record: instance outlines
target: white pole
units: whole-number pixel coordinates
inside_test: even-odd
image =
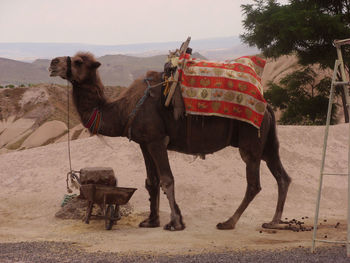
[[[322,188],[323,179],[325,162],[327,146],[328,137],[330,121],[331,117],[331,111],[334,98],[334,87],[333,82],[335,81],[337,72],[338,70],[339,62],[337,59],[335,62],[331,87],[329,100],[328,107],[326,124],[324,138],[322,157],[319,182],[317,199],[316,206],[313,232],[312,245],[311,252],[314,253],[315,251],[315,246],[317,230],[320,203]]]
[[[348,124],[348,129],[349,134],[348,141],[348,191],[347,218],[347,245],[346,243],[347,251],[347,256],[350,257],[350,243],[349,245],[350,239],[350,128]],[[341,77],[343,82],[348,82],[347,76],[346,75],[342,56],[341,49],[341,44],[343,44],[344,43],[337,43],[336,46],[338,59],[340,63],[340,67]],[[346,99],[347,109],[348,113],[350,113],[349,110],[349,91],[348,86],[345,85],[343,86]],[[345,42],[344,45],[349,43]]]

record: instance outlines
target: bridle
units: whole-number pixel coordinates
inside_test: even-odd
[[[66,74],[67,80],[71,80],[72,75],[71,60],[70,56],[67,56],[67,62],[66,60],[67,65]]]
[[[66,62],[67,66],[66,73],[66,79],[71,82],[73,86],[78,84],[77,83],[76,81],[72,79],[72,64],[71,57],[69,56],[67,56]]]

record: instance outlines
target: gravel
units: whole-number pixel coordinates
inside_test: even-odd
[[[74,243],[58,242],[22,242],[18,243],[0,243],[0,262],[5,263],[9,263],[16,262],[20,263],[63,262],[75,263],[82,262],[87,263],[92,262],[96,263],[101,262],[105,263],[112,262],[147,262],[145,263],[158,262],[162,263],[171,262],[179,262],[183,263],[190,262],[199,262],[203,263],[216,262],[295,262],[350,262],[350,258],[346,258],[346,248],[342,246],[324,247],[317,248],[317,253],[311,254],[309,248],[297,248],[288,250],[266,251],[254,251],[215,253],[206,253],[191,255],[123,255],[118,253],[98,252],[90,253],[85,251]]]
[[[22,263],[61,262],[92,262],[96,263],[99,262],[103,263],[114,262],[158,262],[162,263],[169,262],[199,262],[203,263],[210,262],[328,262],[350,262],[350,258],[346,258],[346,249],[342,246],[327,247],[317,248],[317,253],[311,254],[309,248],[297,248],[288,250],[266,251],[254,251],[215,253],[206,253],[191,255],[124,255],[116,253],[98,252],[90,253],[85,251],[74,243],[58,242],[48,242],[43,242],[0,243],[0,262],[7,263],[18,262]]]

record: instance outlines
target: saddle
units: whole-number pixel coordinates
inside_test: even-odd
[[[195,115],[204,116],[217,116],[231,119],[228,130],[232,131],[232,120],[237,120],[249,123],[259,130],[263,119],[267,103],[263,96],[263,88],[261,82],[261,77],[266,61],[257,56],[244,56],[237,59],[220,62],[216,62],[197,59],[192,57],[192,49],[187,48],[185,52],[169,52],[168,60],[164,66],[164,70],[165,80],[170,79],[174,79],[174,75],[178,77],[173,93],[169,92],[169,86],[163,87],[164,96],[172,96],[170,110],[172,108],[175,120],[186,114],[187,120],[187,131],[188,145],[190,145],[191,125],[191,116]],[[231,140],[230,135],[226,142],[230,143]],[[163,100],[169,101],[169,98],[163,98]]]

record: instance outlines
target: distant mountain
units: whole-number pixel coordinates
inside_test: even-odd
[[[64,81],[58,79],[54,81],[51,77],[50,79],[47,68],[49,68],[43,64],[39,64],[22,62],[10,59],[0,58],[0,85],[14,84],[15,85],[25,84],[48,83],[64,83]]]
[[[149,57],[139,57],[123,55],[107,55],[96,58],[102,65],[99,70],[100,75],[104,85],[113,86],[128,86],[133,80],[146,74],[148,70],[162,71],[167,57],[167,55],[160,55]],[[23,85],[46,83],[65,84],[67,82],[58,77],[53,78],[49,76],[48,68],[50,63],[50,59],[37,59],[31,63],[1,58],[0,59],[0,85],[4,86],[10,84],[18,85],[25,84]],[[194,53],[193,57],[205,59],[206,58],[198,53]]]
[[[202,54],[210,60],[216,60],[221,61],[238,58],[239,57],[247,55],[255,55],[261,53],[258,49],[245,46],[246,45],[239,44],[230,48],[217,49],[209,50],[202,50],[200,53]]]
[[[65,81],[59,78],[50,78],[47,71],[49,65],[49,61],[54,57],[59,56],[73,55],[79,51],[88,51],[94,54],[100,61],[102,65],[100,73],[105,85],[119,85],[124,86],[128,85],[136,78],[143,75],[149,70],[153,70],[162,71],[166,56],[169,51],[180,47],[182,41],[178,41],[159,43],[146,43],[123,45],[96,45],[73,43],[0,43],[0,85],[15,84],[15,85],[26,84],[51,83],[60,84],[65,84]],[[257,54],[259,50],[243,45],[238,37],[223,37],[219,38],[215,38],[196,40],[191,41],[190,46],[197,55],[201,58],[207,57],[210,60],[219,60],[232,59],[244,55]]]
[[[167,54],[169,50],[174,50],[180,46],[181,42],[185,40],[186,36],[184,39],[179,41],[156,43],[145,43],[122,45],[96,45],[76,43],[0,43],[0,57],[2,57],[24,61],[33,61],[40,58],[50,59],[57,56],[72,55],[79,51],[89,51],[98,56],[120,54],[138,56],[153,56],[163,54]],[[228,58],[232,58],[230,54],[238,56],[243,55],[247,55],[258,52],[256,48],[251,48],[241,43],[240,39],[235,36],[230,37],[213,38],[197,40],[192,40],[190,44],[194,51],[202,54],[210,59],[217,60],[216,52],[222,55],[225,50],[229,50]]]
[[[128,85],[135,79],[145,74],[148,70],[162,71],[166,59],[166,55],[161,55],[149,57],[137,57],[122,55],[104,55],[106,56],[99,57],[98,60],[102,64],[99,70],[100,74],[102,80],[105,85],[117,85],[124,86]]]
[[[32,62],[32,64],[42,68],[45,68],[47,71],[48,67],[48,63],[51,61],[48,59],[36,59],[36,60]]]

